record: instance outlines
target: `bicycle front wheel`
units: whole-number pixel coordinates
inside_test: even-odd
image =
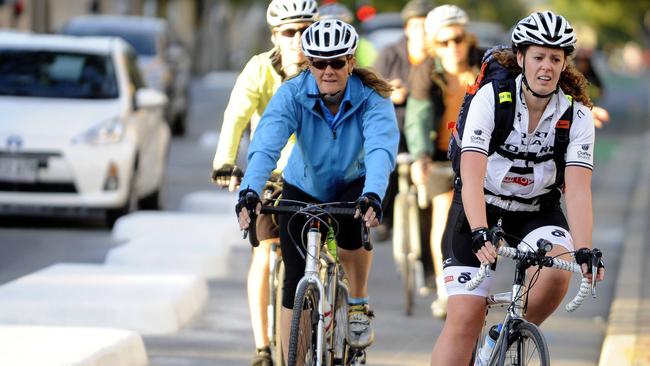
[[[317,364],[318,340],[317,341],[319,314],[318,312],[319,294],[315,287],[308,284],[305,286],[300,286],[297,291],[294,304],[289,343],[288,356],[288,366],[295,366],[301,365],[312,366]]]
[[[494,351],[499,357],[495,358],[496,362],[491,363],[492,366],[510,365],[525,366],[550,366],[550,358],[547,345],[544,337],[537,326],[525,321],[515,323],[509,333],[507,342],[503,342],[501,346]]]

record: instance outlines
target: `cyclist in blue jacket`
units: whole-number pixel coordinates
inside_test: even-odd
[[[394,168],[399,136],[394,109],[389,97],[391,86],[373,71],[357,67],[354,55],[359,35],[351,25],[335,19],[326,19],[312,24],[301,36],[302,49],[309,62],[309,70],[284,83],[270,101],[261,119],[249,149],[247,170],[241,185],[240,198],[250,191],[259,195],[280,156],[280,152],[291,135],[295,133],[296,143],[283,173],[284,182],[283,198],[310,202],[351,201],[368,198],[371,206],[362,214],[367,227],[377,226],[381,219],[381,203],[387,187],[389,174]],[[340,219],[337,240],[339,246],[338,255],[348,277],[350,286],[348,340],[352,346],[367,347],[375,337],[369,322],[372,314],[368,306],[367,282],[373,254],[361,248],[360,221]],[[290,237],[300,238],[303,221],[294,219],[289,228],[287,215],[279,215],[280,239],[286,272],[282,302],[281,331],[283,343],[288,345],[289,327],[297,282],[304,274],[305,261]],[[241,228],[246,230],[251,220],[241,198],[236,209]]]

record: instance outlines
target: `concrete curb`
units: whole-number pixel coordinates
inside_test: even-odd
[[[0,326],[0,343],[2,347],[0,354],[0,365],[65,365],[88,366],[116,365],[125,366],[144,366],[148,364],[148,359],[142,338],[135,332],[119,329],[80,327],[25,326]]]
[[[648,212],[648,207],[650,200],[650,159],[646,159],[650,151],[650,134],[646,134],[643,149],[642,147],[641,162],[637,182],[626,218],[626,233],[621,256],[615,294],[611,306],[606,334],[601,351],[599,366],[608,366],[612,365],[625,366],[647,365],[650,360],[650,351],[648,347],[648,339],[649,329],[641,329],[640,322],[643,316],[642,295],[644,277],[643,272],[646,258],[645,249],[645,241],[646,227],[649,221]],[[644,338],[646,345],[641,345]]]
[[[0,287],[0,324],[15,325],[42,325],[103,327],[129,329],[147,335],[174,333],[190,322],[202,310],[208,299],[208,287],[205,280],[196,276],[179,274],[163,273],[150,270],[88,264],[73,264],[59,263],[17,279]]]

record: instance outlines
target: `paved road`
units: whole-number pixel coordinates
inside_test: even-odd
[[[595,175],[594,192],[597,199],[594,206],[596,217],[595,245],[605,250],[608,256],[608,281],[600,287],[598,302],[590,301],[574,315],[560,310],[542,327],[549,341],[554,365],[596,365],[601,345],[618,263],[618,253],[625,234],[622,224],[639,157],[635,152],[639,139],[624,133],[624,129],[608,128],[600,134],[608,149],[602,151]],[[253,347],[245,295],[245,273],[241,268],[247,268],[251,251],[243,241],[230,262],[230,278],[210,282],[211,298],[203,313],[189,326],[177,334],[144,338],[152,366],[248,365]],[[3,219],[0,224],[0,284],[56,262],[102,262],[106,252],[116,244],[111,241],[109,231],[102,227],[100,220],[26,220],[21,218]],[[376,310],[377,341],[370,351],[368,362],[372,365],[428,365],[432,345],[442,326],[442,322],[431,317],[429,307],[432,296],[417,299],[414,317],[405,317],[402,310],[401,287],[390,255],[390,243],[376,243],[375,261],[370,283],[371,300]],[[208,179],[214,137],[203,133],[216,130],[234,77],[233,73],[220,73],[195,81],[192,90],[193,101],[189,134],[184,138],[174,140],[170,156],[168,180],[169,185],[167,201],[170,209],[176,208],[184,195],[193,191],[214,189]],[[503,264],[498,275],[500,285],[503,289],[512,277]],[[626,139],[626,144],[619,144],[622,138]]]

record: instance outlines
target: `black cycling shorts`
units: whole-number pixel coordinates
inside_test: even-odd
[[[471,230],[465,214],[460,192],[456,189],[452,205],[449,211],[447,223],[442,240],[443,270],[446,285],[449,295],[458,294],[473,294],[484,296],[489,289],[490,281],[486,280],[481,287],[473,292],[464,290],[464,283],[476,274],[480,264],[472,250],[472,239]],[[550,241],[554,244],[566,247],[568,251],[573,249],[572,242],[567,221],[558,203],[542,211],[536,212],[508,211],[491,205],[486,205],[488,226],[493,227],[501,218],[503,230],[506,234],[506,240],[510,245],[517,246],[528,245],[536,249],[536,239],[542,237]],[[525,239],[526,243],[520,244],[516,238]]]
[[[286,308],[292,309],[297,285],[299,281],[304,275],[305,262],[301,255],[305,250],[300,240],[302,229],[307,219],[298,215],[293,218],[289,228],[289,220],[292,215],[278,215],[280,234],[280,241],[285,269],[282,304]],[[361,236],[361,221],[350,217],[335,217],[338,222],[338,228],[337,243],[339,247],[350,250],[360,249],[362,245]],[[355,202],[361,194],[364,186],[365,176],[352,182],[345,187],[335,200],[339,202]],[[285,182],[283,188],[282,198],[288,200],[295,200],[312,203],[323,203],[294,186]],[[321,224],[322,240],[326,238],[326,227]],[[280,205],[290,206],[295,204],[289,202],[281,202]],[[296,243],[291,240],[290,231]],[[306,244],[306,230],[303,239]],[[295,247],[300,247],[301,252]]]

